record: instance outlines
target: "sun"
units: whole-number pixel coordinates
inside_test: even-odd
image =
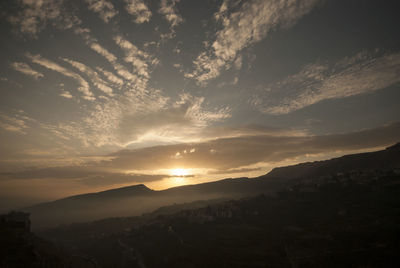
[[[181,177],[189,175],[190,173],[188,169],[177,168],[175,169],[171,169],[170,171],[170,175],[175,176],[179,176]]]

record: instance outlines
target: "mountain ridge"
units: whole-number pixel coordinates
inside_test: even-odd
[[[298,178],[306,176],[320,176],[324,173],[335,173],[354,170],[371,170],[377,168],[381,169],[384,168],[400,168],[400,163],[396,157],[400,152],[400,143],[395,144],[384,149],[384,150],[346,155],[339,157],[326,160],[310,162],[306,162],[288,166],[274,168],[269,173],[263,176],[279,178],[286,178],[289,176],[292,178]]]
[[[70,222],[68,223],[93,220],[110,217],[141,215],[162,206],[178,203],[191,202],[198,200],[205,200],[221,198],[237,198],[259,194],[273,194],[302,179],[313,177],[318,177],[356,170],[387,169],[400,168],[400,142],[396,144],[380,151],[347,155],[328,160],[302,163],[290,166],[276,168],[264,175],[254,178],[229,178],[211,182],[173,187],[163,190],[153,190],[142,184],[112,189],[95,193],[91,193],[74,196],[35,205],[22,210],[32,213],[32,221],[34,225],[44,226]]]

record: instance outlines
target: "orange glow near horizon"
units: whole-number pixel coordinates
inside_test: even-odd
[[[178,186],[186,184],[186,182],[185,177],[181,176],[176,176],[178,177],[172,177],[173,182],[173,186]]]
[[[192,173],[190,169],[176,168],[175,169],[171,169],[169,172],[172,177],[171,176],[172,181],[171,182],[174,188],[174,186],[177,186],[184,185],[188,183],[187,178],[186,180],[185,176],[192,175]]]

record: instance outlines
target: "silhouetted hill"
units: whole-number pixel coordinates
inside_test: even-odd
[[[328,160],[303,163],[291,166],[275,168],[265,176],[269,177],[285,179],[300,178],[325,176],[324,175],[341,173],[356,170],[360,171],[363,170],[386,169],[400,168],[400,143],[398,143],[381,151],[348,155]]]
[[[61,199],[51,202],[44,203],[31,207],[25,209],[28,210],[39,207],[44,208],[44,207],[51,208],[56,208],[61,204],[64,206],[70,206],[72,207],[83,202],[87,204],[92,203],[90,202],[97,203],[100,199],[100,201],[104,201],[123,198],[129,198],[133,196],[138,197],[146,196],[145,197],[149,196],[155,192],[144,185],[140,184],[141,185],[136,185],[125,187],[108,190],[95,193],[92,193],[77,195]]]
[[[345,172],[338,177],[317,178],[301,181],[273,196],[260,195],[236,200],[206,203],[201,207],[176,207],[157,211],[158,215],[148,215],[127,219],[110,219],[97,222],[55,228],[41,234],[45,237],[75,250],[77,254],[84,254],[93,258],[103,267],[250,267],[399,267],[400,261],[398,254],[400,247],[399,231],[400,217],[400,173],[396,170],[389,169],[352,172]],[[105,227],[116,227],[110,233]]]
[[[245,178],[238,178],[234,179],[225,179],[220,181],[200,184],[176,187],[160,191],[155,191],[150,189],[143,185],[130,186],[101,192],[73,196],[51,202],[39,204],[22,210],[32,213],[32,218],[33,228],[37,228],[53,226],[60,224],[66,224],[74,222],[81,222],[95,220],[110,217],[123,217],[137,215],[154,210],[163,206],[179,203],[192,202],[198,200],[208,200],[222,198],[237,198],[258,193],[266,192],[266,187],[260,187],[260,184],[269,184],[272,188],[274,181],[264,181]]]
[[[93,197],[102,199],[103,198],[113,198],[128,197],[134,195],[140,196],[141,195],[148,195],[154,192],[154,191],[150,189],[146,186],[142,184],[138,184],[140,185],[135,185],[126,187],[118,188],[95,193],[84,194],[71,197],[71,198],[76,199],[88,199],[93,198]]]
[[[100,192],[77,195],[49,202],[39,204],[31,207],[25,208],[23,210],[31,213],[32,223],[33,228],[52,226],[60,224],[66,224],[74,222],[79,222],[104,218],[106,217],[134,215],[142,212],[146,210],[146,204],[156,192],[150,189],[141,183],[140,185],[131,186],[108,190]]]
[[[101,192],[74,196],[34,206],[24,209],[32,214],[33,227],[45,227],[71,223],[88,221],[111,217],[120,217],[138,215],[171,204],[223,198],[239,198],[259,194],[265,194],[272,195],[281,190],[287,188],[301,180],[306,180],[312,178],[328,176],[336,176],[340,173],[355,171],[395,169],[400,167],[400,143],[381,151],[349,155],[329,160],[306,163],[273,169],[269,174],[255,178],[243,178],[227,179],[206,183],[176,187],[160,191],[154,191],[143,185],[130,186]]]

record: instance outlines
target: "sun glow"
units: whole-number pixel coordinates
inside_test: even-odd
[[[182,177],[185,176],[190,175],[190,170],[186,169],[178,168],[174,169],[171,169],[170,171],[170,175],[174,176],[178,176]]]

